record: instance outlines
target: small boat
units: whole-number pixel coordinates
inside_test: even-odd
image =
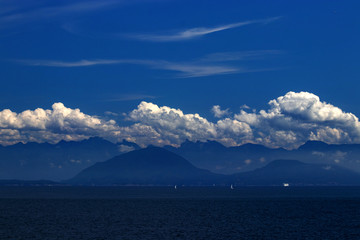
[[[176,186],[175,184],[174,189],[177,189],[177,185]]]
[[[285,187],[289,187],[289,183],[283,183],[284,188]]]

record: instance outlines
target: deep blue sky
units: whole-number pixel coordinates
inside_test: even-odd
[[[345,111],[360,115],[359,76],[360,28],[359,1],[353,1],[197,1],[190,0],[108,1],[8,1],[0,0],[0,77],[1,81],[0,96],[0,109],[8,108],[15,112],[38,108],[49,109],[54,102],[61,102],[71,108],[79,108],[87,114],[102,116],[106,110],[117,113],[130,112],[143,100],[162,106],[168,106],[181,109],[186,113],[196,113],[213,120],[210,109],[215,104],[236,113],[244,103],[254,109],[266,109],[268,101],[291,91],[306,91],[314,94]],[[196,28],[214,28],[248,21],[256,21],[243,26],[237,26],[193,38],[162,39],[156,42],[156,37],[173,36],[180,32]],[[245,72],[226,70],[220,74],[192,74],[169,69],[193,66],[210,67],[206,72],[214,67],[229,69],[245,69]],[[82,60],[95,61],[120,61],[120,63],[68,67]],[[230,61],[219,60],[223,56],[236,58]],[[240,58],[249,53],[256,56]]]
[[[355,1],[187,1],[176,1],[119,1],[115,4],[94,9],[64,12],[48,15],[35,12],[49,7],[58,8],[72,5],[74,1],[58,1],[50,6],[48,1],[18,2],[6,4],[4,0],[0,5],[16,8],[12,11],[3,13],[0,18],[0,49],[1,55],[0,76],[2,84],[0,91],[0,108],[8,108],[17,111],[39,107],[48,108],[55,102],[59,101],[72,108],[77,107],[88,113],[101,114],[105,111],[121,112],[133,109],[140,101],[142,95],[155,97],[152,102],[179,108],[186,112],[197,112],[203,115],[209,114],[209,109],[215,104],[237,111],[240,105],[245,104],[257,108],[265,106],[268,101],[289,91],[306,91],[314,93],[324,100],[360,116],[359,72],[360,29],[359,4]],[[76,61],[84,59],[125,59],[162,60],[189,63],[211,53],[253,51],[275,50],[280,52],[255,59],[228,62],[229,66],[257,69],[270,69],[266,71],[187,78],[179,78],[177,72],[151,68],[141,65],[121,64],[66,68],[37,66],[24,66],[11,60],[43,60]],[[253,24],[217,32],[197,38],[172,42],[148,42],[124,37],[129,34],[153,34],[184,30],[197,27],[211,27],[252,20],[280,17],[282,18],[267,24]],[[11,14],[24,14],[23,18],[12,20],[4,19]],[[112,100],[127,100],[129,96],[138,99],[126,101],[110,101]]]

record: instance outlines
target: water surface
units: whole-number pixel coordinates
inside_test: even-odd
[[[202,187],[186,188],[178,187],[175,191],[174,187],[0,187],[0,239],[189,239],[357,239],[360,235],[360,187],[355,187],[258,187],[240,188]]]

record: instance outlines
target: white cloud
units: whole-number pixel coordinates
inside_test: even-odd
[[[319,97],[311,93],[303,92],[290,92],[269,102],[269,109],[249,113],[243,110],[236,114],[220,119],[216,122],[212,122],[196,113],[184,113],[182,110],[165,106],[159,106],[153,103],[143,101],[133,110],[123,116],[132,123],[121,126],[113,120],[104,120],[112,115],[102,118],[85,114],[78,109],[67,108],[61,103],[54,103],[51,109],[42,109],[28,110],[18,113],[7,109],[0,111],[0,144],[8,144],[31,141],[42,142],[56,142],[60,140],[79,140],[93,136],[97,136],[116,141],[124,139],[135,142],[142,146],[152,144],[161,146],[167,144],[178,145],[187,139],[194,141],[216,140],[228,146],[237,145],[249,142],[263,144],[267,146],[293,148],[298,146],[308,140],[318,140],[330,143],[360,143],[360,124],[357,117],[351,113],[347,113],[328,103],[321,101]],[[347,156],[338,151],[332,158],[340,161]],[[224,116],[223,112],[220,108],[214,108]]]
[[[267,24],[280,18],[275,16],[274,18],[270,18],[266,19],[256,20],[240,22],[224,25],[213,27],[201,27],[193,28],[172,33],[168,34],[137,34],[127,35],[127,37],[139,40],[147,41],[160,42],[167,42],[187,40],[192,39],[213,33],[230,29],[248,25],[253,24],[260,23]]]
[[[291,115],[302,120],[307,121],[321,122],[328,121],[340,122],[344,122],[348,123],[349,121],[354,122],[358,122],[358,118],[354,115],[350,113],[345,113],[339,108],[325,102],[321,102],[318,96],[311,93],[305,92],[301,92],[297,93],[293,92],[289,92],[284,96],[279,97],[275,100],[271,100],[269,103],[272,108],[272,112],[280,112],[284,114]]]
[[[82,113],[79,109],[73,109],[67,108],[61,103],[56,103],[52,105],[52,110],[47,110],[40,108],[33,110],[27,110],[20,113],[15,113],[8,109],[5,109],[0,112],[0,144],[8,144],[21,141],[34,141],[41,142],[45,141],[54,142],[58,141],[62,139],[69,140],[77,140],[86,138],[90,136],[94,136],[115,137],[119,130],[119,128],[113,120],[106,121],[99,118]]]
[[[211,110],[213,112],[214,116],[218,118],[222,118],[222,117],[230,114],[229,110],[228,108],[224,110],[221,110],[220,106],[218,105],[214,105]]]
[[[137,108],[128,114],[128,119],[138,123],[137,127],[147,127],[152,139],[145,138],[134,137],[134,128],[130,126],[127,132],[135,138],[136,142],[144,143],[144,141],[153,141],[147,143],[160,145],[165,144],[173,144],[177,145],[188,139],[192,141],[197,141],[216,140],[228,145],[233,145],[242,140],[249,138],[252,133],[250,128],[247,123],[242,123],[234,119],[223,119],[215,123],[210,122],[198,114],[185,114],[180,109],[176,109],[165,106],[160,107],[152,103],[145,102],[141,102]]]
[[[240,142],[237,140],[242,139],[251,139],[252,137],[252,130],[250,126],[246,123],[235,120],[237,119],[224,118],[226,119],[219,120],[216,125],[218,133],[219,138],[222,137],[228,137],[238,141],[234,141],[236,142]]]
[[[259,136],[257,141],[262,142],[269,145],[289,147],[300,144],[307,140],[318,140],[330,143],[339,143],[360,142],[360,124],[357,117],[351,113],[345,113],[339,108],[325,102],[321,102],[319,97],[311,93],[305,92],[290,92],[269,102],[270,109],[266,110],[261,110],[257,113],[248,113],[243,110],[238,114],[235,114],[234,118],[240,121],[248,123],[256,132]]]
[[[208,121],[197,114],[184,114],[180,109],[176,109],[165,106],[161,107],[151,103],[145,102],[141,102],[137,108],[131,112],[130,112],[128,116],[130,120],[141,123],[142,125],[146,125],[152,128],[169,143],[171,142],[179,144],[186,139],[193,140],[201,140],[214,139],[216,136],[216,129],[215,124]]]

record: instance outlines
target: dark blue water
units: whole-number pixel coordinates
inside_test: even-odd
[[[237,188],[233,190],[226,188],[179,188],[125,187],[0,187],[0,239],[189,239],[360,239],[360,187],[314,187],[282,188],[278,187],[256,188]]]

